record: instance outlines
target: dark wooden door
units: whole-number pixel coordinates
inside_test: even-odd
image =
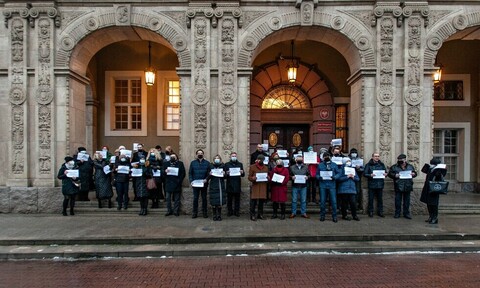
[[[301,148],[303,152],[306,151],[309,145],[309,125],[303,124],[273,125],[275,124],[264,124],[262,131],[262,139],[268,139],[269,147],[271,149],[279,147],[292,151],[297,148]]]

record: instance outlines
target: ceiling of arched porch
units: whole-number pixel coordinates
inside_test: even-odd
[[[73,50],[70,56],[70,69],[80,75],[86,75],[90,60],[103,48],[111,44],[123,41],[151,41],[162,45],[173,51],[175,51],[170,43],[167,41],[160,35],[150,30],[139,27],[129,26],[115,26],[97,30],[93,32],[79,42]]]

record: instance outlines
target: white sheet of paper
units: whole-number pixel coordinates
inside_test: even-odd
[[[166,155],[165,157],[165,161],[170,161],[170,155]]]
[[[298,154],[294,154],[293,157],[294,161],[297,157],[303,157],[303,154],[301,153],[296,153]]]
[[[268,150],[268,144],[262,144],[262,150],[265,152],[269,151]]]
[[[268,180],[267,175],[268,177],[268,173],[256,173],[256,182],[267,182]]]
[[[155,170],[153,170],[153,177],[160,177],[161,175],[161,170],[159,169]]]
[[[281,174],[274,173],[272,178],[272,182],[280,183],[284,183],[283,182],[285,178],[285,176],[283,175],[279,175]]]
[[[192,181],[191,185],[193,186],[191,187],[203,188],[204,186],[204,181],[202,180],[194,180],[195,181]]]
[[[269,163],[269,157],[267,156],[265,156],[264,162],[263,160],[264,165],[268,165]]]
[[[294,183],[297,184],[305,184],[306,182],[307,176],[305,175],[295,175]]]
[[[141,177],[143,173],[142,169],[134,168],[131,169],[132,172],[131,176],[134,177]]]
[[[211,169],[212,175],[212,176],[217,177],[222,177],[224,176],[223,171],[224,173],[224,170],[220,168],[214,168],[216,169]]]
[[[111,166],[107,165],[103,167],[103,170],[105,174],[109,174],[111,171],[110,167]]]
[[[287,167],[288,169],[290,161],[287,159],[283,159],[284,167]]]
[[[408,170],[404,171],[400,171],[399,174],[399,178],[402,179],[412,179],[412,174],[411,176],[412,171],[411,170]]]
[[[110,163],[113,164],[116,162],[116,157],[114,156],[113,155],[110,159]]]
[[[355,175],[356,173],[355,168],[351,167],[345,167],[344,169],[345,175],[351,175],[349,174]]]
[[[364,163],[363,165],[364,162],[363,159],[357,159],[353,160],[352,158],[352,167],[354,167],[358,166],[363,167]]]
[[[439,164],[435,166],[434,169],[446,169],[446,164]]]
[[[175,167],[168,167],[167,170],[167,175],[174,176],[178,176],[179,170],[179,168]]]
[[[332,180],[333,172],[334,171],[320,171],[320,176],[322,179],[323,180]]]
[[[70,178],[78,178],[79,176],[79,170],[75,169],[76,170],[66,170],[67,172],[66,176]]]
[[[241,176],[240,167],[235,167],[233,168],[229,168],[229,176]]]
[[[284,158],[288,157],[287,154],[288,156],[287,150],[277,150],[277,153],[280,158]]]
[[[317,152],[305,152],[303,155],[304,159],[304,163],[307,164],[318,164],[317,159]]]
[[[77,160],[86,161],[90,160],[89,159],[89,154],[83,153],[79,153],[77,156]]]
[[[332,139],[331,144],[331,146],[342,146],[342,139],[340,138],[338,139]]]
[[[129,174],[129,166],[118,166],[118,168],[117,172],[121,174]]]
[[[373,178],[376,179],[385,179],[385,174],[384,176],[385,170],[373,170],[372,173]]]
[[[137,147],[139,143],[133,143],[133,151],[138,151],[138,148]]]
[[[125,155],[126,157],[131,158],[132,156],[132,150],[124,150],[126,149],[120,151],[121,156],[122,155]]]
[[[96,151],[96,153],[100,153],[102,155],[102,159],[106,159],[107,157],[107,151],[106,151],[100,150],[102,151]]]
[[[344,157],[333,157],[332,156],[331,161],[338,165],[343,165],[342,158]]]

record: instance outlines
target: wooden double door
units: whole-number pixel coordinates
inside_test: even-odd
[[[309,145],[309,133],[310,125],[306,124],[264,124],[262,128],[262,139],[268,139],[269,149],[273,149],[275,148],[282,147],[290,152],[298,148],[302,149],[302,151],[306,151]]]

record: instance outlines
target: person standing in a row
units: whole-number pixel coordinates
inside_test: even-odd
[[[128,160],[125,154],[120,154],[115,162],[114,169],[114,173],[115,185],[117,193],[117,210],[121,210],[122,206],[126,210],[128,209],[128,205],[129,199],[128,194],[130,174],[129,173],[131,168],[131,164]]]
[[[320,221],[325,221],[326,208],[327,190],[328,190],[330,202],[332,213],[332,221],[336,223],[337,221],[337,212],[336,189],[336,185],[335,176],[337,172],[338,168],[336,164],[331,160],[331,154],[327,151],[323,153],[323,160],[318,166],[317,171],[316,178],[319,182],[320,194]]]
[[[436,193],[430,193],[430,188],[429,181],[442,181],[447,172],[446,168],[438,168],[437,166],[441,163],[439,158],[432,158],[429,164],[424,165],[421,171],[426,174],[425,182],[422,191],[420,201],[427,204],[427,208],[429,213],[429,218],[425,221],[431,224],[438,224],[438,214],[439,198],[440,194]]]
[[[269,172],[271,181],[270,185],[271,187],[271,199],[273,203],[273,212],[272,219],[278,218],[278,214],[277,216],[279,205],[281,210],[280,219],[283,220],[285,219],[286,208],[287,194],[287,185],[290,179],[290,173],[288,168],[284,167],[284,163],[282,159],[277,159],[276,163],[276,167],[275,167]],[[284,177],[283,182],[274,182],[273,179],[276,174]]]
[[[111,198],[113,197],[113,192],[111,182],[111,169],[107,167],[108,171],[104,170],[106,166],[110,167],[110,163],[103,159],[103,155],[99,152],[95,152],[93,159],[93,162],[95,170],[94,175],[96,193],[96,197],[98,201],[98,208],[103,208],[102,201],[104,200],[108,200],[108,208],[111,208],[112,206]]]
[[[57,175],[58,179],[62,180],[62,193],[64,196],[62,214],[63,216],[67,216],[67,208],[70,203],[70,215],[74,215],[75,199],[76,196],[79,192],[79,184],[76,182],[78,178],[71,178],[67,176],[68,170],[75,170],[79,168],[76,165],[73,157],[68,156],[64,158],[65,162],[61,167]]]
[[[230,156],[230,161],[225,164],[225,168],[227,181],[226,185],[227,197],[227,206],[228,212],[227,216],[235,215],[236,217],[240,217],[240,207],[241,185],[241,177],[245,177],[245,173],[242,162],[238,161],[236,152],[232,152]],[[239,170],[239,175],[233,175],[235,170]]]
[[[402,207],[402,198],[403,200],[403,214],[404,218],[408,219],[412,219],[410,212],[410,195],[413,190],[413,180],[417,175],[415,168],[411,164],[407,163],[406,156],[405,154],[400,154],[397,158],[397,163],[390,167],[388,174],[389,177],[394,180],[395,198],[395,213],[394,218],[399,218],[401,213]]]
[[[291,213],[290,218],[296,217],[297,211],[297,196],[300,195],[301,207],[301,217],[306,218],[310,218],[307,214],[306,198],[307,188],[307,183],[309,176],[309,171],[307,166],[303,162],[303,158],[302,154],[298,154],[295,158],[295,164],[290,167],[290,172],[293,183],[292,184],[292,209]]]
[[[173,151],[170,155],[170,160],[163,163],[162,172],[164,176],[165,189],[167,206],[167,212],[164,216],[176,215],[174,216],[179,216],[180,203],[182,187],[182,182],[186,175],[186,171],[184,165],[182,161],[178,160],[177,156]],[[172,209],[172,196],[174,199],[174,205]]]
[[[196,151],[196,160],[191,161],[189,169],[189,180],[191,184],[195,180],[199,180],[203,181],[204,185],[203,187],[192,187],[193,193],[193,205],[192,218],[197,218],[198,214],[198,205],[199,195],[202,199],[202,210],[204,218],[208,218],[207,209],[207,189],[208,185],[207,178],[210,173],[210,163],[204,157],[204,152],[201,148]]]
[[[220,155],[217,154],[210,165],[210,174],[207,179],[209,180],[209,187],[210,205],[212,206],[213,216],[213,221],[221,221],[222,219],[221,214],[222,206],[226,204],[225,178],[224,164],[223,163]],[[213,173],[219,171],[221,173]]]
[[[387,169],[384,163],[380,159],[380,155],[378,152],[374,152],[371,159],[365,166],[364,175],[368,180],[368,213],[369,217],[373,217],[374,211],[374,198],[377,197],[377,216],[384,218],[383,209],[383,196],[384,180],[387,173]],[[375,175],[373,171],[383,171],[382,175]]]
[[[354,169],[351,164],[351,159],[345,157],[342,159],[343,163],[342,167],[338,171],[335,177],[338,183],[338,195],[341,200],[341,207],[342,219],[349,221],[353,218],[353,220],[360,221],[359,217],[357,215],[356,211],[357,207],[356,198],[356,187],[355,182],[359,181],[359,176],[356,174]],[[352,217],[347,216],[347,209],[349,205]],[[348,168],[353,168],[352,171],[347,171]]]
[[[248,179],[251,183],[250,204],[250,218],[253,222],[259,219],[263,220],[263,208],[267,195],[267,184],[269,180],[267,175],[266,179],[259,179],[258,176],[268,174],[268,167],[263,163],[266,157],[262,154],[259,154],[254,164],[249,166],[249,170]],[[258,202],[258,212],[255,210]]]

